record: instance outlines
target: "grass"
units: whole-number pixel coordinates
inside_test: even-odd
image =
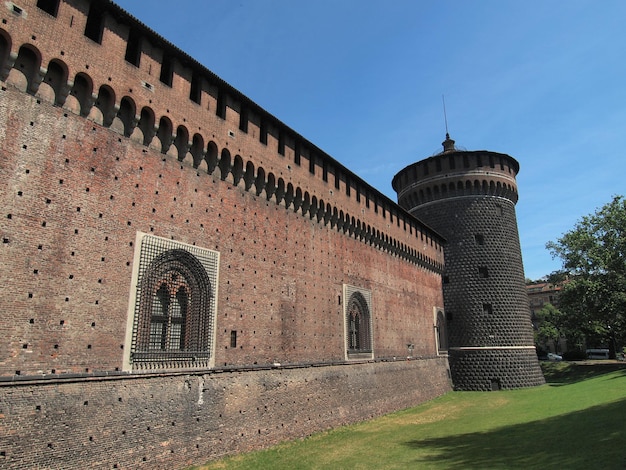
[[[606,364],[544,363],[543,367],[548,384],[540,387],[498,392],[452,392],[422,405],[373,420],[314,435],[308,438],[283,444],[267,450],[237,456],[208,464],[197,469],[404,469],[408,468],[429,469],[549,469],[556,468],[579,469],[599,468],[606,469],[626,469],[626,366],[622,364]]]

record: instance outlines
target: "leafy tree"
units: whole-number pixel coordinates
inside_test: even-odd
[[[566,336],[565,334],[567,319],[567,315],[563,313],[553,305],[549,303],[544,305],[542,309],[535,314],[538,321],[537,332],[538,339],[541,343],[546,344],[551,341],[553,343],[555,353],[559,351],[559,341]]]
[[[590,215],[584,217],[568,232],[555,242],[548,242],[546,246],[554,257],[562,258],[563,270],[552,275],[565,274],[569,276],[569,282],[565,283],[559,298],[559,307],[567,314],[569,326],[574,326],[588,338],[598,337],[609,344],[610,357],[615,358],[616,342],[623,344],[626,328],[626,201],[623,196],[614,196],[612,201]]]

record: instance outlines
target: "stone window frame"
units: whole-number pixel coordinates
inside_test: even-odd
[[[217,312],[217,293],[220,256],[219,252],[137,231],[129,301],[124,351],[123,370],[128,372],[158,370],[205,369],[215,367],[215,343]]]
[[[371,291],[367,289],[355,286],[343,284],[343,304],[345,360],[366,360],[374,358],[373,323],[373,315],[372,308]],[[355,324],[351,317],[355,317],[359,321]]]
[[[435,343],[437,355],[447,355],[449,347],[448,324],[447,316],[443,307],[433,307],[434,325]]]

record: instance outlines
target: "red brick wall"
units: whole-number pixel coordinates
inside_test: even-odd
[[[375,356],[404,356],[407,342],[416,344],[415,355],[435,354],[432,307],[442,305],[440,275],[386,252],[258,196],[124,138],[100,126],[8,87],[0,96],[5,136],[0,169],[3,184],[1,229],[3,239],[2,280],[5,287],[0,306],[6,314],[0,320],[5,336],[1,365],[2,375],[100,371],[120,369],[126,322],[136,230],[219,251],[221,259],[218,305],[216,366],[344,360],[342,285],[346,283],[372,290]],[[229,348],[231,329],[238,332],[238,349]]]
[[[20,92],[22,73],[12,68],[0,95],[2,110],[0,122],[4,135],[1,151],[3,264],[5,291],[1,307],[10,314],[0,321],[7,334],[0,366],[1,375],[54,374],[120,370],[136,231],[140,231],[219,251],[221,260],[216,341],[216,366],[327,361],[344,359],[342,285],[352,284],[372,291],[375,357],[403,356],[408,343],[416,344],[415,355],[435,354],[432,308],[442,306],[440,272],[443,257],[439,238],[358,180],[347,196],[344,183],[350,172],[324,154],[315,159],[341,175],[344,186],[335,187],[333,173],[324,182],[321,166],[311,175],[305,158],[316,150],[309,144],[299,166],[250,134],[235,129],[233,138],[227,133],[239,119],[232,108],[227,108],[227,121],[181,97],[181,90],[166,87],[152,94],[142,87],[132,89],[138,115],[146,92],[158,125],[161,115],[168,115],[177,130],[176,114],[190,130],[197,119],[204,147],[214,145],[220,155],[228,148],[232,164],[236,157],[278,178],[309,195],[311,200],[323,200],[342,216],[339,221],[320,221],[312,214],[267,196],[263,186],[246,189],[242,179],[236,187],[231,172],[221,182],[221,161],[213,174],[207,174],[207,162],[194,169],[191,155],[179,162],[173,145],[166,156],[160,153],[160,141],[148,147],[101,126],[93,107],[81,110],[96,121],[76,116],[76,100],[69,94],[65,108],[51,105],[45,84],[40,86],[35,97]],[[84,36],[80,11],[89,10],[82,1],[77,10],[62,2],[56,19],[27,3],[20,17],[5,11],[8,43],[15,59],[24,40],[44,64],[55,58],[67,63],[70,78],[75,66],[95,84],[108,83],[116,90],[116,103],[140,76],[145,82],[154,66],[135,68],[123,59],[125,44],[118,39],[129,29],[108,17],[101,46]],[[60,42],[49,35],[67,20],[72,23]],[[238,334],[238,349],[229,349],[230,331]],[[363,196],[357,202],[356,185]],[[274,133],[293,131],[275,128]]]
[[[173,448],[199,435],[189,427],[196,416],[191,390],[175,372],[138,379],[123,372],[122,367],[136,232],[141,231],[220,252],[215,365],[215,393],[232,383],[240,396],[242,384],[262,376],[265,384],[291,375],[299,386],[284,392],[282,415],[257,415],[252,434],[242,429],[250,423],[235,419],[237,412],[219,413],[233,404],[227,397],[207,398],[200,421],[210,420],[211,448],[186,451],[190,462],[220,454],[212,446],[222,443],[224,453],[255,447],[407,406],[449,390],[445,359],[427,359],[436,356],[433,308],[443,306],[440,273],[443,266],[442,239],[355,175],[207,71],[201,106],[188,99],[191,69],[176,66],[172,89],[158,82],[163,40],[152,38],[155,45],[143,51],[139,68],[124,61],[125,42],[132,19],[107,16],[101,45],[83,36],[88,1],[62,2],[56,19],[38,9],[34,0],[26,0],[19,15],[7,8],[1,12],[0,34],[0,196],[0,280],[4,288],[0,301],[0,403],[3,420],[0,455],[17,467],[17,455],[30,455],[22,461],[53,466],[68,452],[97,466],[111,463],[110,450],[127,441],[119,466],[133,467],[144,461],[134,441],[122,437],[123,423],[134,422],[137,406],[151,417],[137,421],[132,432],[153,446],[146,462],[171,462],[158,441],[171,433]],[[163,155],[159,140],[145,147],[140,136],[125,137],[118,122],[109,129],[97,109],[88,106],[79,113],[78,100],[70,95],[63,106],[53,106],[55,94],[46,82],[53,58],[67,68],[67,94],[82,72],[97,98],[101,85],[109,86],[118,107],[124,95],[135,103],[137,117],[145,106],[154,112],[156,126],[164,115],[172,124],[171,133],[201,139],[203,149],[229,150],[232,159],[222,182],[220,166],[210,175],[205,160],[195,169],[192,156],[170,150]],[[374,364],[346,364],[342,289],[347,283],[372,292]],[[324,415],[338,404],[319,398],[311,404],[300,401],[308,369],[270,370],[275,361],[289,367],[330,364],[314,372],[318,396],[329,398],[337,384],[336,373],[354,382],[359,407],[339,408],[341,417]],[[330,207],[327,221],[267,192],[268,174]],[[254,178],[262,167],[266,176],[248,190],[232,165],[237,156],[254,166]],[[19,50],[24,43],[30,47],[41,73],[31,81],[28,95]],[[186,427],[179,434],[169,429],[156,439],[141,428],[160,426],[180,415]],[[267,395],[252,387],[245,410],[267,406]],[[215,115],[217,91],[230,93],[225,120]],[[424,359],[399,366],[393,360],[407,355],[407,343],[416,345],[411,355]],[[249,132],[239,131],[239,110],[249,107]],[[46,450],[23,450],[39,440],[37,431],[45,434]],[[218,374],[236,368],[267,368],[260,373]],[[270,132],[267,146],[258,140],[262,120]],[[90,425],[106,421],[107,430],[95,437]],[[300,422],[289,431],[274,432],[288,420]],[[285,155],[278,153],[278,135],[284,135]],[[230,331],[237,331],[237,348],[230,348]],[[221,440],[217,422],[228,428],[228,437]],[[15,440],[17,429],[28,429],[28,437]],[[86,439],[90,436],[102,445],[94,450]],[[316,160],[315,174],[309,173],[309,157]],[[114,395],[129,405],[109,404]],[[301,165],[296,164],[295,147],[301,149]],[[179,404],[170,409],[163,393]],[[322,166],[329,168],[328,181],[323,180]],[[203,380],[201,370],[190,381]],[[103,376],[116,377],[115,381],[100,381]],[[335,173],[340,175],[339,189],[335,185]],[[73,445],[85,441],[79,453]]]
[[[266,447],[288,439],[302,438],[316,432],[402,409],[433,398],[450,390],[445,357],[435,359],[274,370],[152,377],[116,380],[101,380],[23,385],[0,386],[1,425],[0,430],[0,465],[4,468],[26,469],[39,468],[79,469],[83,468],[156,469],[184,468],[226,455]]]

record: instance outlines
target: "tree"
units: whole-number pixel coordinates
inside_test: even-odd
[[[569,275],[569,282],[565,283],[559,298],[560,309],[567,314],[569,326],[575,327],[588,338],[598,337],[608,344],[610,357],[615,358],[616,342],[623,344],[626,330],[626,201],[623,196],[614,196],[612,201],[590,215],[584,217],[568,232],[555,242],[549,241],[546,246],[554,258],[562,258],[563,270],[552,275],[563,274]]]
[[[546,303],[540,311],[535,314],[538,321],[537,324],[537,332],[538,340],[544,345],[551,341],[555,352],[559,353],[559,341],[566,336],[565,335],[567,316],[550,303]]]

